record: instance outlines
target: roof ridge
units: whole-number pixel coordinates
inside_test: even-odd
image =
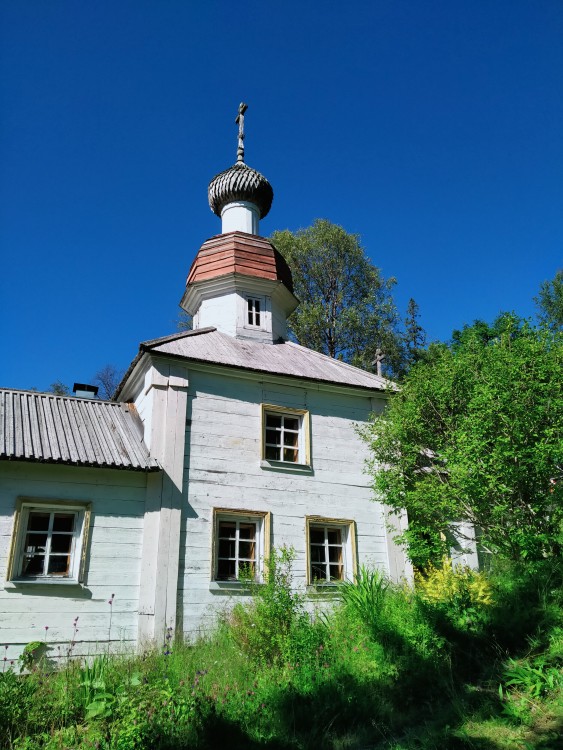
[[[297,348],[304,350],[309,353],[326,360],[329,360],[340,366],[372,377],[383,385],[388,386],[389,384],[394,385],[392,381],[362,368],[350,364],[342,360],[339,360],[316,350],[309,348],[292,341],[288,340],[283,342]]]
[[[51,392],[39,391],[28,389],[14,388],[0,387],[0,392],[21,393],[36,396],[56,398],[84,401],[90,403],[101,403],[113,405],[118,405],[120,402],[114,402],[110,399],[92,398],[77,396],[70,394],[58,394]]]
[[[210,326],[202,328],[179,332],[165,336],[141,342],[139,346],[142,348],[149,349],[155,346],[183,338],[211,332],[218,330],[214,327]]]

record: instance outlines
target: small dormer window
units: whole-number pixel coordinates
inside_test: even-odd
[[[261,300],[258,298],[253,298],[249,297],[247,300],[247,325],[251,327],[260,328],[261,326],[261,315],[262,309]]]
[[[258,340],[265,340],[265,334],[271,333],[272,325],[271,302],[270,297],[257,294],[251,292],[240,295],[238,304],[237,315],[237,335],[248,338],[254,338]]]

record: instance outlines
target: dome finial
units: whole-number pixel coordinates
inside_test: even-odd
[[[222,234],[237,231],[259,235],[259,221],[269,213],[273,198],[273,190],[267,179],[261,174],[244,163],[244,116],[248,106],[241,101],[235,122],[239,125],[238,138],[237,161],[234,165],[213,177],[209,184],[208,197],[211,210],[222,219]]]
[[[244,163],[244,115],[247,109],[248,109],[248,105],[242,102],[241,102],[239,106],[238,113],[235,123],[239,125],[238,139],[237,158],[237,163]]]

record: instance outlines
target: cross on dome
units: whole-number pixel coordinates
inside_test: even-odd
[[[269,213],[273,198],[273,190],[267,179],[256,170],[248,166],[244,161],[244,116],[249,106],[241,101],[235,122],[238,126],[237,163],[213,177],[209,184],[208,197],[211,210],[222,219],[222,233],[240,231],[255,235],[259,235],[259,221]]]
[[[238,139],[237,158],[237,163],[244,163],[244,115],[247,109],[248,109],[248,105],[242,102],[239,104],[238,114],[236,118],[235,123],[239,125]]]

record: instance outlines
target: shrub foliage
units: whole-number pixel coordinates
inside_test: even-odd
[[[256,589],[249,603],[237,606],[215,632],[191,645],[168,635],[165,647],[136,656],[102,656],[87,665],[70,656],[59,671],[48,671],[46,661],[33,662],[28,673],[18,674],[8,665],[0,675],[0,747],[10,750],[108,750],[245,748],[340,750],[371,747],[375,750],[417,750],[532,747],[555,748],[563,729],[563,624],[562,565],[552,560],[524,568],[511,566],[488,577],[446,564],[429,572],[416,588],[391,584],[377,572],[362,567],[355,583],[342,586],[323,616],[308,613],[306,597],[292,588],[290,551],[273,554],[266,585]]]

